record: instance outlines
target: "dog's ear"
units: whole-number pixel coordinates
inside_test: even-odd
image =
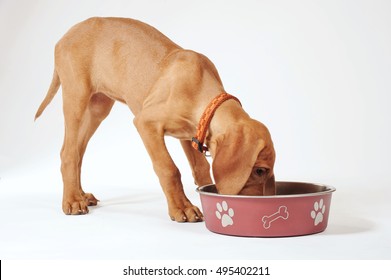
[[[266,182],[265,186],[264,187],[263,194],[266,196],[271,195],[275,195],[276,193],[276,189],[275,178],[274,173]]]
[[[259,152],[264,148],[265,143],[253,129],[242,127],[231,129],[217,140],[215,153],[212,165],[213,174],[217,190],[221,194],[230,194],[234,195],[239,193],[247,181],[251,173]]]

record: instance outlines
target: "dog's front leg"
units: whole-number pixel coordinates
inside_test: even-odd
[[[158,177],[167,200],[170,219],[180,222],[195,222],[202,221],[203,217],[201,211],[189,201],[184,192],[180,173],[169,154],[164,141],[164,132],[162,126],[153,121],[147,121],[141,116],[135,118],[134,123],[140,135],[152,161],[154,170]]]
[[[201,186],[213,184],[210,173],[210,166],[205,156],[198,151],[193,148],[191,144],[191,141],[187,140],[181,140],[181,144],[189,162],[192,172],[193,177],[196,185]]]

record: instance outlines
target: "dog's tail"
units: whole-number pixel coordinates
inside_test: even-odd
[[[53,75],[52,81],[46,96],[42,102],[35,115],[35,120],[40,117],[40,116],[47,106],[52,100],[56,94],[61,84],[61,82],[57,73],[56,69],[55,68]]]

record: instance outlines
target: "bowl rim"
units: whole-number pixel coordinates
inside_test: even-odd
[[[196,190],[200,195],[214,196],[216,197],[227,198],[250,199],[270,199],[289,198],[300,197],[300,198],[304,197],[319,196],[327,194],[331,194],[332,192],[336,191],[336,188],[325,184],[311,183],[307,182],[289,181],[276,181],[276,184],[280,183],[287,184],[301,184],[312,185],[320,187],[326,188],[324,191],[309,193],[285,195],[275,195],[261,196],[239,195],[229,195],[207,192],[206,192],[201,189],[209,186],[213,186],[216,184],[210,184],[197,187]]]

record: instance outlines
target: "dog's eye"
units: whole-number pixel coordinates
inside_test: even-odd
[[[256,168],[256,170],[255,170],[257,175],[259,176],[263,176],[267,171],[267,169],[265,168]]]

